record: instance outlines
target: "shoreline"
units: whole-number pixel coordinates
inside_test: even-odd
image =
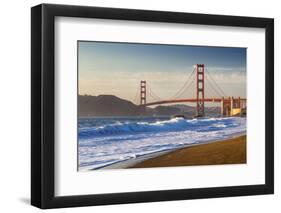
[[[235,164],[244,164],[247,162],[246,157],[246,135],[245,135],[209,143],[201,144],[197,146],[192,146],[181,148],[154,158],[149,159],[139,163],[130,166],[130,168],[141,168],[164,167],[187,166],[212,165]]]
[[[242,132],[230,135],[229,136],[228,138],[220,140],[212,140],[201,143],[189,144],[185,146],[181,147],[177,149],[168,150],[160,151],[153,153],[140,156],[132,159],[128,159],[123,161],[118,162],[98,168],[90,170],[99,170],[116,169],[135,168],[139,168],[160,167],[165,167],[165,165],[159,165],[162,163],[158,163],[156,164],[160,166],[152,166],[154,165],[148,166],[142,166],[144,162],[148,162],[152,160],[154,161],[159,158],[170,155],[176,155],[176,152],[180,152],[182,150],[191,149],[189,148],[196,147],[200,147],[205,145],[212,144],[222,143],[229,140],[236,140],[241,137],[245,137],[245,145],[246,143],[246,131]],[[209,164],[197,164],[200,165],[211,165]],[[177,166],[176,164],[174,165],[169,165],[172,166]]]

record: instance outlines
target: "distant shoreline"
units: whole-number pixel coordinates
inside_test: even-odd
[[[126,160],[102,167],[93,170],[121,169],[130,168],[139,168],[162,167],[181,166],[202,165],[225,164],[231,164],[246,163],[246,132],[241,132],[241,133],[230,135],[228,139],[207,141],[203,143],[199,144],[192,144],[175,150],[171,150],[161,151],[137,157],[137,158]],[[190,152],[193,153],[195,148],[195,152],[200,153],[206,157],[207,161],[200,163],[200,158],[195,158],[194,162],[189,160],[186,157],[179,161],[177,155],[183,151],[185,156],[190,156]],[[232,159],[228,159],[229,156],[236,156],[235,151],[237,147],[239,150],[239,157]],[[217,154],[221,155],[220,160],[216,161],[213,154]],[[223,147],[219,144],[226,144]],[[169,162],[167,164],[167,157]],[[207,156],[209,151],[209,157]],[[188,160],[188,162],[184,161]]]

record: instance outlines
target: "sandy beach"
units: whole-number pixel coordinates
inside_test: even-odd
[[[192,145],[172,151],[158,152],[123,161],[106,166],[98,169],[104,170],[111,169],[140,168],[161,167],[183,166],[206,165],[231,164],[239,164],[246,163],[246,135],[235,135],[230,138],[225,140],[217,141],[209,141],[203,144],[197,145]]]
[[[140,168],[159,167],[180,166],[203,165],[233,164],[239,164],[246,163],[246,135],[236,137],[229,139],[221,141],[204,144],[200,145],[192,146],[180,149],[152,158],[143,161],[135,164],[130,168]]]

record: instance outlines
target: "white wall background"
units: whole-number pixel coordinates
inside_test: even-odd
[[[43,2],[35,0],[23,1],[10,0],[1,2],[0,23],[1,21],[0,46],[0,95],[1,99],[0,112],[1,133],[0,138],[0,163],[1,167],[0,184],[0,212],[39,212],[40,210],[29,205],[30,189],[30,7]],[[55,0],[51,1],[45,0],[44,3],[75,4],[94,6],[117,7],[140,9],[161,10],[202,13],[250,16],[270,17],[275,18],[275,96],[275,109],[281,109],[280,87],[281,75],[278,71],[281,67],[279,60],[281,53],[280,39],[281,35],[281,17],[279,1],[270,0],[256,1],[237,0],[233,1],[215,0],[209,1],[198,0],[194,1],[180,0],[163,1],[141,0],[121,0],[117,1],[111,0],[104,1],[100,0]],[[53,212],[90,212],[94,211],[103,212],[170,212],[176,211],[181,212],[229,212],[277,212],[281,207],[281,171],[280,164],[281,160],[280,129],[281,125],[280,118],[280,111],[276,110],[275,115],[275,181],[275,195],[256,196],[229,198],[207,199],[151,203],[118,205],[49,210]]]

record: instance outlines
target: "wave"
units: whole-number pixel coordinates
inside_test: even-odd
[[[123,122],[118,121],[111,124],[102,125],[97,127],[79,127],[79,138],[87,138],[95,136],[103,136],[119,134],[141,133],[144,132],[160,132],[183,131],[187,130],[196,131],[213,131],[229,127],[232,127],[236,125],[235,118],[213,118],[197,119],[193,119],[189,120],[181,118],[170,118],[172,119],[162,121],[146,122],[129,122],[131,121]]]
[[[103,119],[99,120],[93,118],[79,121],[79,171],[86,170],[97,169],[122,161],[144,155],[171,150],[183,147],[187,145],[204,143],[208,141],[222,140],[230,137],[231,135],[240,134],[246,130],[246,118],[232,117],[226,118],[210,118],[186,120],[182,118],[155,118],[129,119],[125,120]]]

